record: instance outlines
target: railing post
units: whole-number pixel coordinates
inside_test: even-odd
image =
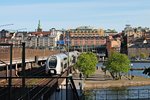
[[[139,100],[139,88],[138,90],[138,100]]]
[[[25,42],[23,42],[22,45],[22,69],[23,75],[22,82],[22,86],[25,87]]]
[[[68,100],[68,77],[66,77],[66,100]]]
[[[9,69],[7,64],[6,67],[6,80],[8,80],[8,74],[9,76],[8,71]]]
[[[150,89],[148,89],[148,98],[150,98]]]
[[[106,100],[107,100],[107,90],[105,90],[106,92]]]
[[[10,67],[9,80],[9,100],[13,99],[11,98],[12,94],[12,54],[13,44],[11,44],[10,47]]]

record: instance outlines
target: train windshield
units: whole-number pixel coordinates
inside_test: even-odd
[[[51,58],[49,61],[49,67],[51,68],[55,68],[57,64],[57,59],[55,58]]]

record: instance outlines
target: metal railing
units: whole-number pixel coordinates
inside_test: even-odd
[[[102,90],[86,91],[84,94],[84,100],[150,100],[150,89],[128,89],[126,90]]]

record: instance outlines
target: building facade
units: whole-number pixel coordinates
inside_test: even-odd
[[[72,29],[68,30],[69,39],[71,44],[70,45],[73,49],[77,49],[81,51],[87,51],[91,50],[90,51],[98,47],[106,45],[106,38],[104,38],[104,33],[103,29],[95,29],[89,26],[82,26],[75,29]]]
[[[59,41],[62,34],[62,31],[58,30],[57,30],[54,28],[52,28],[48,31],[43,31],[41,27],[40,21],[39,21],[37,29],[37,31],[33,32],[31,32],[27,33],[31,35],[29,36],[28,37],[25,41],[26,41],[26,47],[39,48],[41,49],[44,48],[42,49],[47,48],[54,48],[58,46],[57,43],[57,41]]]
[[[107,53],[109,57],[112,51],[119,52],[120,52],[121,44],[120,38],[119,37],[117,38],[112,38],[114,37],[110,35],[110,36],[107,37]]]

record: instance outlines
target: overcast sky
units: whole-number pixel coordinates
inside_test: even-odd
[[[27,31],[33,31],[37,28],[38,22],[40,19],[42,28],[46,31],[53,27],[57,29],[63,29],[61,28],[67,29],[74,28],[85,25],[89,26],[89,25],[96,28],[111,29],[115,29],[118,31],[122,31],[126,24],[130,24],[134,27],[140,26],[145,27],[150,27],[150,0],[1,0],[0,5],[0,25],[9,24],[15,24],[11,26],[0,27],[0,29],[10,29],[15,30],[23,28],[27,28]]]

